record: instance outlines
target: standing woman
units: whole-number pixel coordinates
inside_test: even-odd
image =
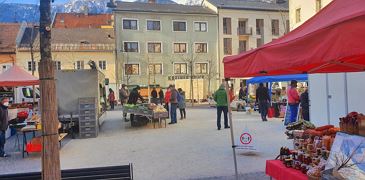
[[[164,101],[164,93],[162,89],[162,87],[159,92],[159,96],[160,104],[163,105]]]
[[[297,118],[298,112],[298,110],[300,99],[297,89],[297,82],[296,80],[292,80],[291,82],[291,86],[289,90],[288,91],[288,95],[287,93],[288,98],[288,102],[290,110],[291,115],[290,116],[290,123],[295,122]]]
[[[178,91],[180,95],[181,98],[179,100],[178,105],[180,112],[180,118],[181,116],[180,120],[186,119],[186,112],[185,107],[186,109],[185,96],[185,92],[180,88],[179,87]]]
[[[167,89],[165,95],[165,109],[167,110],[168,114],[170,114],[170,110],[169,112],[170,109],[169,107],[170,103],[171,91],[171,84]]]
[[[111,110],[114,110],[115,100],[115,96],[114,92],[110,87],[109,90],[108,100],[111,107]]]

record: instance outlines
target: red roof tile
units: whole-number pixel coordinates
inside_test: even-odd
[[[112,25],[112,14],[90,14],[86,15],[82,13],[57,13],[55,19],[54,18],[53,28],[99,28],[102,26]]]
[[[21,25],[17,23],[0,23],[0,52],[12,53],[13,51],[15,54],[16,46],[16,41],[17,35],[19,31]]]

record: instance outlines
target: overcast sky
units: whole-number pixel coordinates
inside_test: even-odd
[[[7,3],[19,3],[34,4],[39,4],[39,1],[41,0],[0,0],[0,3],[4,1]],[[68,1],[69,0],[54,0],[54,3],[57,4],[62,4]],[[173,0],[178,3],[185,4],[186,0]],[[123,0],[126,1],[135,1],[133,0]]]

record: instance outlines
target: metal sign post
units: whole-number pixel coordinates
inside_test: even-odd
[[[234,140],[234,135],[232,119],[232,110],[230,106],[230,101],[229,90],[229,86],[228,82],[229,80],[227,77],[225,80],[225,86],[227,95],[227,99],[229,116],[229,122],[230,126],[231,138],[233,154],[234,161],[235,173],[235,179],[238,180],[238,174],[237,165],[236,150],[236,146]]]

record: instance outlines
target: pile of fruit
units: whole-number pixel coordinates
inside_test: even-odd
[[[160,105],[156,106],[156,107],[153,111],[156,113],[160,113],[167,112],[167,110],[161,105]]]

